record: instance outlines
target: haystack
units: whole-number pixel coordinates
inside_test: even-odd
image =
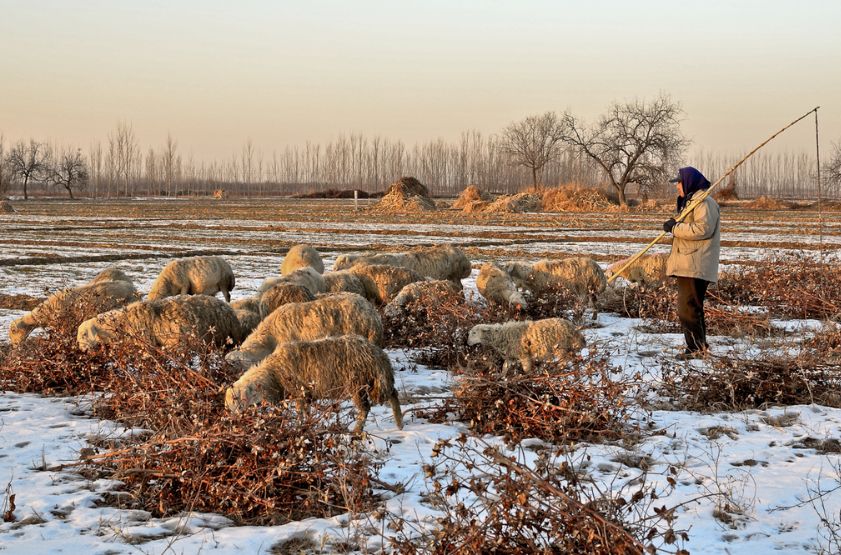
[[[215,200],[222,200],[226,198],[227,194],[225,189],[217,189],[213,191],[212,196]]]
[[[574,185],[564,185],[544,192],[542,202],[543,210],[549,212],[600,212],[618,209],[618,206],[611,202],[606,194],[600,190],[573,184]]]
[[[514,195],[508,195],[500,197],[482,207],[477,211],[495,213],[516,213],[537,212],[541,210],[541,195],[533,193],[519,193]]]
[[[791,205],[781,200],[763,195],[748,203],[745,206],[750,209],[765,210],[784,210],[792,207]]]
[[[11,203],[6,200],[0,200],[0,213],[5,213],[7,214],[16,213],[16,209],[11,205]]]
[[[382,199],[372,208],[376,211],[391,213],[417,212],[432,211],[436,210],[436,205],[429,197],[428,189],[416,179],[412,177],[404,177],[390,185]]]
[[[490,195],[482,191],[475,185],[470,185],[466,188],[465,188],[453,203],[451,208],[458,209],[465,209],[478,201],[483,202],[488,202],[492,199]]]

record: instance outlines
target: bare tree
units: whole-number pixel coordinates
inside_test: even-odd
[[[49,180],[51,184],[63,187],[68,192],[71,199],[73,199],[73,188],[77,189],[86,185],[89,178],[89,173],[86,161],[79,148],[76,151],[68,150],[61,154],[51,166],[49,173]]]
[[[124,188],[124,195],[129,196],[129,185],[133,177],[140,158],[140,153],[139,149],[132,125],[126,122],[118,123],[113,135],[109,134],[109,154],[111,154],[110,148],[113,147],[113,160],[116,177],[122,179]]]
[[[162,156],[162,169],[169,196],[173,196],[175,192],[174,187],[181,164],[181,157],[177,153],[178,144],[168,133],[166,144]]]
[[[30,138],[29,144],[23,141],[18,142],[10,151],[6,158],[12,177],[22,180],[24,200],[28,200],[28,187],[31,182],[36,182],[44,179],[48,176],[50,156],[47,146]]]
[[[0,195],[4,195],[10,187],[10,177],[8,174],[6,157],[5,146],[5,136],[0,132]]]
[[[514,164],[525,167],[530,170],[534,187],[538,188],[543,168],[551,160],[559,154],[563,135],[557,115],[553,112],[547,112],[541,115],[530,116],[519,122],[512,123],[503,131],[501,148],[504,153],[508,155]]]
[[[678,103],[674,102],[666,95],[661,95],[651,102],[635,101],[622,104],[614,103],[594,126],[588,127],[568,112],[563,117],[564,141],[595,162],[604,172],[618,194],[620,205],[626,205],[626,185],[633,183],[644,189],[652,187],[664,180],[668,168],[673,165],[688,143],[678,128],[682,111]]]
[[[841,184],[841,143],[833,144],[833,152],[830,156],[829,160],[824,165],[823,170],[825,173],[824,179],[827,184]]]

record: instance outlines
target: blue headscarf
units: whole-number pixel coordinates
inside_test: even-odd
[[[693,167],[685,167],[679,169],[678,175],[683,186],[684,196],[677,198],[677,212],[680,213],[684,208],[691,197],[694,193],[700,190],[705,190],[709,188],[711,184],[702,173]]]

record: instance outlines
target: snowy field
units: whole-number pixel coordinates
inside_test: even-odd
[[[323,252],[328,270],[339,254],[367,249],[386,250],[447,242],[464,247],[475,263],[473,275],[464,281],[466,296],[474,296],[476,269],[483,259],[533,258],[539,253],[599,255],[603,264],[634,252],[656,234],[665,215],[524,216],[522,226],[511,215],[498,221],[463,221],[463,216],[444,215],[441,221],[403,221],[349,212],[345,221],[336,221],[334,204],[309,212],[285,206],[274,212],[240,203],[232,207],[229,219],[223,211],[209,207],[200,215],[150,212],[144,219],[143,202],[121,207],[124,213],[87,213],[83,204],[21,204],[21,213],[0,217],[0,294],[42,297],[58,288],[82,284],[107,266],[118,265],[145,291],[168,260],[189,252],[224,253],[238,277],[233,299],[252,295],[263,278],[277,274],[286,247],[308,241]],[[617,490],[644,477],[650,483],[665,484],[671,466],[679,469],[674,490],[662,504],[680,505],[676,527],[690,530],[686,548],[693,554],[819,553],[826,545],[820,536],[821,514],[808,499],[816,488],[832,489],[840,479],[841,449],[815,449],[841,439],[841,410],[813,404],[737,412],[636,411],[634,418],[647,433],[637,444],[578,444],[569,459],[603,490]],[[389,531],[376,516],[339,516],[264,527],[237,527],[223,516],[197,513],[161,520],[144,511],[117,509],[102,505],[103,495],[118,485],[108,480],[89,480],[60,465],[74,463],[91,438],[123,433],[119,425],[91,418],[86,398],[53,398],[0,392],[0,509],[7,490],[15,494],[15,522],[0,523],[0,553],[21,554],[60,553],[333,553],[357,530]],[[434,443],[468,431],[461,422],[431,423],[415,416],[412,409],[434,403],[453,388],[450,372],[414,363],[409,349],[389,349],[406,419],[404,430],[397,430],[389,407],[374,407],[366,425],[368,449],[384,463],[380,479],[406,485],[403,494],[382,491],[388,512],[421,526],[432,526],[438,511],[426,502],[429,488],[421,467],[431,461]],[[829,217],[822,242],[803,214],[768,213],[724,212],[722,259],[736,266],[787,254],[838,260],[841,237],[841,219]],[[682,347],[682,335],[647,333],[643,321],[602,312],[595,327],[584,331],[589,348],[609,353],[612,365],[623,375],[655,384],[675,363],[674,356]],[[783,343],[796,340],[830,323],[775,319]],[[715,356],[752,348],[745,338],[710,337]],[[725,521],[715,516],[722,492],[738,504],[737,516]],[[840,488],[822,499],[831,516],[841,521]],[[7,340],[8,324],[24,312],[0,308],[0,341]],[[381,552],[382,535],[371,534],[363,551]],[[512,450],[528,463],[535,449]],[[283,551],[296,541],[310,551]],[[628,461],[648,460],[644,470]],[[500,438],[486,437],[482,440],[502,446]],[[703,369],[703,360],[687,363]]]

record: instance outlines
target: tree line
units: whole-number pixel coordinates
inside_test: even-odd
[[[471,183],[493,193],[514,193],[526,187],[573,183],[611,190],[623,205],[630,192],[644,196],[671,192],[667,181],[679,165],[694,165],[714,179],[740,157],[701,151],[687,157],[688,141],[680,131],[681,107],[664,94],[653,99],[611,104],[602,116],[589,125],[571,113],[544,112],[512,123],[498,134],[486,135],[474,130],[463,132],[454,143],[440,139],[408,146],[403,141],[359,134],[343,135],[326,144],[308,143],[266,153],[248,139],[240,150],[224,160],[196,161],[191,154],[185,156],[177,140],[169,135],[159,147],[141,148],[131,123],[119,122],[103,141],[94,141],[84,153],[80,148],[62,148],[32,139],[9,144],[0,134],[0,195],[15,190],[27,198],[34,189],[40,192],[59,190],[71,196],[83,188],[87,196],[98,198],[141,196],[202,196],[223,189],[231,196],[267,196],[324,191],[330,189],[357,189],[370,192],[381,191],[402,175],[413,175],[427,185],[434,196],[452,196]],[[807,198],[815,193],[814,158],[806,154],[759,154],[742,166],[736,176],[739,195],[750,197],[765,194]],[[825,182],[841,178],[841,148],[837,144],[826,165]]]

